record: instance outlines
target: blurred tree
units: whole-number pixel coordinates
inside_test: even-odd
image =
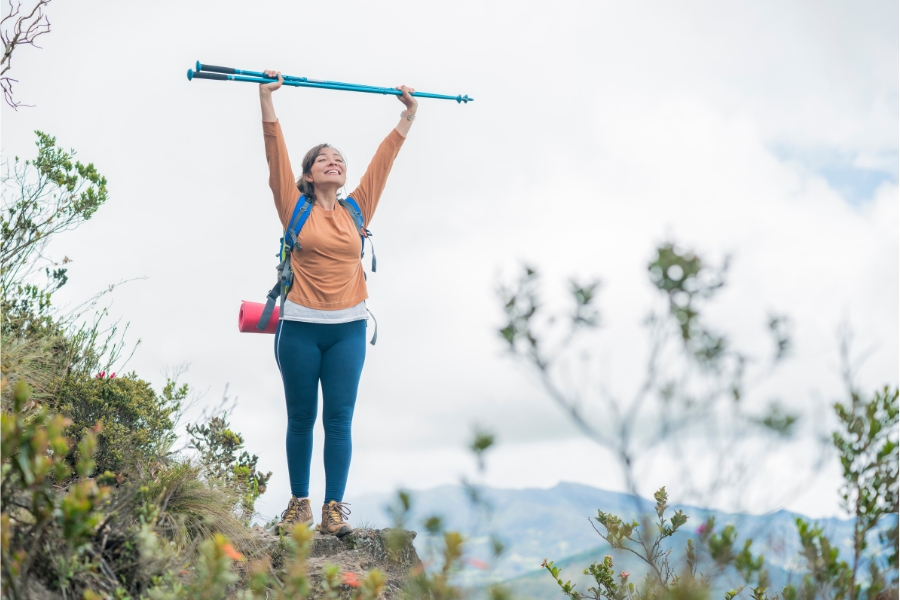
[[[764,556],[751,553],[752,539],[747,538],[741,551],[734,547],[739,534],[732,524],[716,532],[712,518],[698,528],[699,547],[689,540],[682,561],[670,562],[671,549],[664,544],[688,519],[679,510],[667,521],[664,517],[669,501],[664,487],[656,492],[656,519],[641,510],[635,462],[662,444],[678,450],[683,439],[701,439],[715,459],[710,490],[724,486],[740,495],[750,488],[733,474],[750,473],[736,445],[760,428],[784,440],[791,435],[799,418],[774,400],[762,416],[744,409],[748,365],[763,363],[734,348],[726,336],[710,328],[703,319],[703,306],[724,287],[729,260],[718,267],[708,266],[699,256],[672,243],[660,244],[648,267],[651,282],[662,295],[665,308],[647,317],[652,347],[644,381],[631,402],[623,402],[601,387],[602,427],[587,417],[582,390],[571,391],[558,367],[575,345],[578,334],[596,327],[600,318],[593,304],[598,283],[570,284],[574,307],[565,317],[545,316],[538,294],[538,275],[527,266],[517,282],[499,289],[507,319],[500,333],[512,354],[533,370],[548,393],[588,437],[615,453],[640,520],[627,521],[601,510],[595,519],[606,531],[596,531],[615,551],[628,551],[641,559],[650,569],[643,584],[632,583],[626,571],[616,576],[611,555],[583,570],[597,585],[582,593],[548,560],[544,565],[567,597],[614,600],[699,599],[709,597],[712,577],[728,571],[739,574],[745,585],[725,593],[725,600],[733,600],[748,585],[753,600],[767,600],[769,583]],[[818,525],[799,518],[796,523],[805,570],[800,590],[790,584],[773,597],[788,600],[853,600],[897,597],[897,526],[881,537],[884,547],[880,555],[866,554],[870,535],[884,516],[898,513],[898,389],[886,387],[865,400],[853,384],[852,370],[846,365],[844,372],[850,402],[833,405],[841,426],[831,436],[843,468],[842,501],[854,523],[852,563],[840,559],[839,551]],[[790,354],[789,319],[770,314],[767,326],[774,339],[774,353],[759,373],[763,376]],[[681,470],[674,476],[681,490],[687,488],[698,466],[679,452]],[[850,364],[847,336],[841,346],[845,365]],[[865,578],[859,572],[865,560],[870,571]],[[673,564],[684,565],[679,574]]]
[[[798,418],[773,398],[761,414],[752,411],[745,401],[749,366],[758,365],[757,381],[790,356],[789,320],[780,316],[770,316],[766,324],[775,341],[772,359],[763,362],[732,346],[727,336],[707,325],[702,310],[724,288],[729,264],[727,257],[720,265],[711,265],[694,253],[668,241],[657,248],[647,267],[651,284],[660,293],[661,305],[645,319],[651,344],[644,377],[632,399],[622,399],[602,385],[573,390],[571,362],[577,356],[588,366],[591,352],[581,340],[585,333],[597,330],[601,321],[597,304],[599,281],[569,281],[569,310],[551,315],[540,299],[538,272],[526,266],[517,281],[498,288],[506,319],[500,333],[512,355],[534,372],[545,391],[587,437],[613,452],[622,470],[628,492],[638,493],[634,472],[637,461],[665,448],[667,456],[682,456],[686,446],[699,440],[712,446],[704,453],[716,462],[702,471],[694,464],[681,463],[678,482],[682,489],[690,489],[695,501],[706,501],[712,489],[739,489],[737,479],[752,472],[747,461],[760,460],[759,454],[737,450],[761,430],[785,441],[791,436]],[[729,486],[722,486],[721,477],[730,477]]]

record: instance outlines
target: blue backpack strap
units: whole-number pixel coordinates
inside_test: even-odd
[[[351,215],[359,231],[361,239],[361,259],[364,255],[364,245],[365,239],[369,239],[370,246],[372,247],[372,257],[371,268],[372,272],[376,272],[376,258],[373,244],[371,239],[372,233],[364,227],[364,222],[359,205],[351,196],[345,199],[339,199],[338,201]]]
[[[285,232],[284,242],[291,251],[296,244],[299,234],[303,226],[309,217],[311,212],[312,204],[305,195],[301,194],[295,206],[291,219]]]
[[[372,233],[366,229],[359,205],[351,196],[347,198],[338,200],[341,205],[350,213],[359,231],[361,239],[361,260],[364,255],[364,245],[365,239],[368,239],[372,250],[372,259],[371,268],[374,273],[376,270],[376,260],[374,248],[371,238]],[[373,321],[374,325],[374,332],[370,344],[375,346],[377,338],[377,322],[373,313],[367,307],[367,310]]]
[[[364,225],[363,218],[361,214],[361,210],[357,202],[351,197],[344,199],[339,199],[339,203],[350,213],[360,230],[364,230]]]
[[[276,300],[280,298],[282,309],[286,294],[292,283],[293,275],[290,265],[290,254],[295,249],[302,249],[297,242],[300,231],[307,220],[311,211],[312,204],[305,195],[301,195],[296,204],[287,228],[282,238],[278,255],[281,261],[277,268],[278,279],[275,285],[267,295],[267,301],[257,325],[258,330],[265,330],[274,311]]]

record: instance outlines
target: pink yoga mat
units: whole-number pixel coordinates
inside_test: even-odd
[[[239,332],[275,334],[278,325],[280,309],[276,304],[266,328],[262,331],[257,328],[257,324],[261,316],[265,306],[264,304],[247,301],[242,301],[239,313]]]

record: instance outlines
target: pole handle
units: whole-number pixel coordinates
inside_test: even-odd
[[[191,80],[194,78],[203,79],[218,80],[222,80],[224,81],[229,79],[228,75],[212,72],[214,73],[202,72],[195,72],[189,69],[188,72],[188,79]]]
[[[203,71],[206,72],[229,74],[233,75],[236,74],[236,70],[234,68],[211,65],[202,64],[198,60],[196,63],[196,71],[199,72]]]

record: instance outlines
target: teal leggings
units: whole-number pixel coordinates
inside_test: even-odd
[[[323,392],[324,460],[326,479],[325,502],[343,500],[352,455],[351,426],[358,388],[366,351],[366,320],[360,320],[337,324],[321,324],[281,320],[276,331],[275,342],[275,355],[283,380],[288,417],[286,443],[289,475],[292,495],[301,498],[308,497],[313,441],[313,431],[317,416],[319,382]]]

